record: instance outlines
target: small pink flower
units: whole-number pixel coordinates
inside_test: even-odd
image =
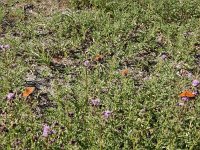
[[[103,112],[103,116],[106,120],[107,119],[111,116],[112,112],[108,110],[107,110]]]
[[[49,126],[45,124],[43,127],[43,132],[42,136],[47,137],[49,136],[47,135],[49,135],[51,131]]]
[[[90,66],[90,62],[87,60],[85,61],[83,62],[85,63],[83,63],[85,67],[89,67]]]
[[[10,47],[11,46],[7,44],[3,46],[5,49],[9,49]]]
[[[92,99],[91,102],[90,102],[92,106],[99,106],[100,104],[100,99],[96,98],[97,99]]]
[[[6,98],[7,100],[11,100],[15,98],[15,93],[11,93],[11,92],[7,94]]]
[[[200,84],[200,82],[197,80],[193,80],[192,83],[193,86],[196,87]]]

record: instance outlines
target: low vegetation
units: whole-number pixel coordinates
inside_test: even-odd
[[[126,149],[186,149],[195,150],[200,149],[200,114],[200,99],[198,95],[200,55],[200,0],[162,0],[158,1],[152,0],[106,0],[71,0],[67,1],[61,0],[50,0],[46,1],[38,0],[1,0],[0,5],[0,95],[1,100],[0,107],[0,142],[0,149],[89,149],[94,150],[105,149],[109,150]]]

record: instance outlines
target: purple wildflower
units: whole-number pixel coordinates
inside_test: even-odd
[[[94,106],[99,106],[100,104],[100,99],[96,98],[97,99],[92,99],[91,101],[91,105]]]
[[[10,47],[11,46],[7,44],[3,46],[5,49],[9,49]]]
[[[200,82],[197,80],[193,80],[192,83],[193,86],[196,87],[200,84]]]
[[[195,96],[199,95],[199,91],[197,90],[193,92],[192,92]]]
[[[85,63],[83,63],[85,67],[89,67],[90,66],[90,62],[87,60],[85,61],[83,62]]]
[[[186,101],[190,100],[190,98],[185,96],[180,98],[182,99],[180,100]]]
[[[15,98],[15,93],[10,92],[10,93],[7,94],[6,98],[7,100],[11,100]]]
[[[47,135],[49,135],[51,131],[49,126],[45,124],[43,127],[43,132],[42,136],[47,137],[49,136]]]
[[[111,116],[112,112],[108,110],[107,110],[103,112],[103,116],[106,120],[107,119]]]

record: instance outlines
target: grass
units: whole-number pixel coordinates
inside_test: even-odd
[[[1,115],[0,124],[0,149],[7,149],[171,149],[199,149],[200,127],[199,113],[200,109],[199,97],[184,103],[184,106],[176,106],[180,101],[179,94],[186,89],[196,90],[191,85],[192,80],[199,79],[200,12],[198,0],[190,1],[167,0],[157,1],[149,0],[145,1],[129,0],[124,1],[116,0],[105,1],[101,0],[86,0],[52,1],[20,0],[18,1],[11,0],[0,2],[0,45],[10,44],[10,48],[0,50],[0,111]],[[21,95],[26,86],[35,86],[36,90],[25,99]],[[42,136],[44,123],[56,132],[46,137]],[[10,90],[16,93],[16,98],[12,100],[4,99]],[[101,106],[92,106],[91,99],[100,99]],[[111,111],[111,115],[105,120],[105,110]],[[128,74],[123,76],[120,72],[124,69],[128,69]],[[89,60],[89,66],[84,65],[85,60]]]

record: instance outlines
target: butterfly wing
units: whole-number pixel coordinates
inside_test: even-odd
[[[183,97],[187,97],[191,98],[195,97],[195,94],[194,94],[190,91],[187,90],[183,92],[178,96]]]
[[[22,94],[23,97],[27,97],[28,96],[32,93],[33,93],[33,92],[35,89],[35,87],[26,87],[23,93]]]
[[[191,93],[193,92],[187,91],[186,96],[190,98],[191,98],[195,97],[195,94]]]

